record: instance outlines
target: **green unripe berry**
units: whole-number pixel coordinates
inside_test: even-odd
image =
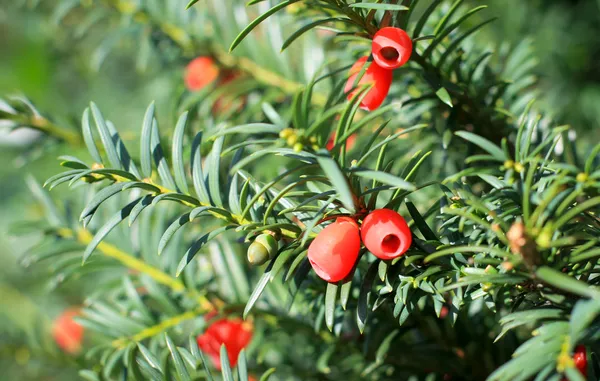
[[[302,143],[296,143],[295,145],[294,143],[293,150],[296,152],[301,152],[303,150],[304,146]]]
[[[277,253],[278,249],[278,243],[272,235],[268,234],[260,234],[255,240],[249,247],[247,253],[247,257],[250,264],[258,266],[264,264],[270,259],[274,258]]]

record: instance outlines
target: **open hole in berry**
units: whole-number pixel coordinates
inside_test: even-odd
[[[391,253],[395,253],[399,248],[401,243],[399,238],[395,235],[393,234],[389,234],[383,238],[381,245],[383,251],[386,252]]]
[[[396,48],[387,46],[389,47],[383,47],[380,51],[381,56],[385,59],[392,62],[396,62],[399,59],[400,55],[397,49]]]

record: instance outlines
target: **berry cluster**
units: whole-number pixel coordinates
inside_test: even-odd
[[[302,151],[306,146],[312,147],[314,150],[318,150],[317,139],[315,136],[305,136],[304,130],[298,129],[289,128],[285,128],[279,134],[280,138],[285,139],[287,145],[295,151],[298,152]]]
[[[390,260],[405,254],[412,242],[412,234],[404,218],[395,211],[388,209],[379,209],[370,213],[363,219],[361,228],[353,218],[347,217],[340,217],[333,223],[324,228],[311,243],[308,250],[308,258],[317,275],[328,282],[337,282],[347,277],[352,271],[358,259],[361,243],[361,239],[366,248],[377,257],[384,260]]]
[[[410,58],[413,48],[412,41],[406,32],[400,28],[390,27],[384,27],[375,34],[372,41],[372,51],[373,61],[365,70],[361,78],[358,78],[363,68],[367,62],[368,56],[361,57],[351,68],[349,72],[349,77],[344,90],[348,95],[348,99],[352,98],[360,89],[356,88],[365,85],[371,85],[372,87],[366,94],[362,100],[360,107],[365,110],[370,111],[377,109],[383,102],[389,91],[393,77],[392,71],[404,65]]]

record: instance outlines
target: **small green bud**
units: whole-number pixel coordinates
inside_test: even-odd
[[[272,235],[268,234],[260,234],[255,240],[249,247],[247,253],[247,257],[250,264],[258,266],[264,264],[270,259],[274,258],[278,251],[278,243]]]
[[[302,143],[297,143],[293,145],[293,150],[296,152],[301,152],[303,150],[304,146]]]

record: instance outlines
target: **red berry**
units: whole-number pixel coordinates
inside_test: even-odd
[[[363,242],[367,249],[377,257],[386,260],[395,258],[400,256],[406,252],[412,243],[412,235],[410,229],[402,216],[393,210],[385,209],[379,209],[372,212],[364,219],[361,229],[361,234]]]
[[[354,146],[356,142],[357,136],[356,134],[351,134],[346,140],[346,149],[347,151],[351,150]],[[334,142],[336,134],[335,131],[329,138],[326,144],[326,149],[330,151],[332,150],[334,146]]]
[[[75,317],[80,315],[81,313],[79,308],[69,308],[55,319],[52,328],[52,334],[55,341],[61,349],[68,353],[74,354],[80,351],[81,347],[81,343],[83,338],[84,328],[73,319]]]
[[[390,27],[384,27],[377,32],[374,37],[372,43],[372,53],[374,61],[383,69],[390,70],[398,68],[405,64],[409,59],[413,49],[412,41],[406,32],[400,28]]]
[[[237,105],[237,111],[241,111],[246,101],[246,97],[241,97],[238,102],[232,95],[225,94],[216,99],[215,103],[213,104],[212,111],[213,115],[225,113],[231,111],[233,106]],[[218,86],[223,86],[241,77],[241,73],[234,71],[229,71],[224,73],[222,77],[218,82]]]
[[[584,345],[578,345],[575,349],[574,356],[573,354],[573,358],[575,365],[575,367],[580,371],[583,376],[587,378],[587,362],[586,349]]]
[[[248,346],[252,338],[253,333],[251,324],[238,318],[219,319],[208,327],[205,332],[197,337],[197,343],[201,350],[210,357],[215,368],[221,370],[220,353],[221,344],[225,344],[229,360],[232,367],[236,365],[241,350]]]
[[[200,90],[211,83],[216,80],[219,75],[219,69],[211,57],[197,57],[188,64],[186,68],[185,79],[185,83],[187,88],[192,91]]]
[[[360,247],[359,226],[353,219],[346,217],[340,217],[333,223],[324,228],[311,243],[308,250],[308,258],[317,275],[326,281],[331,283],[340,281],[350,274],[358,258]]]
[[[367,94],[363,99],[360,105],[361,108],[370,111],[377,109],[383,102],[389,91],[393,76],[391,71],[383,69],[375,63],[371,62],[370,66],[366,69],[358,83],[355,84],[357,77],[360,73],[368,58],[366,56],[359,59],[352,67],[349,72],[349,77],[344,90],[350,100],[359,89],[354,87],[362,85],[373,84],[373,87],[369,90]]]

